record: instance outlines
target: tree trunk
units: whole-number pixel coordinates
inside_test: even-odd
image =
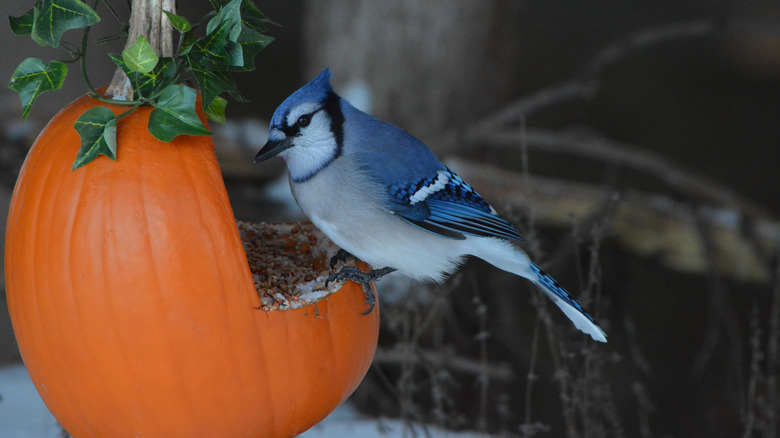
[[[176,7],[175,0],[132,0],[128,36],[125,48],[131,47],[142,34],[149,42],[157,55],[161,57],[173,57],[173,29],[163,10],[176,14]],[[108,97],[117,100],[133,100],[133,90],[128,78],[121,68],[117,68],[106,93]]]
[[[490,109],[494,109],[507,102],[512,93],[513,84],[520,58],[517,18],[521,6],[519,2],[454,0],[445,3],[428,0],[404,0],[389,2],[371,2],[356,0],[333,0],[329,1],[309,1],[306,7],[304,44],[307,74],[309,78],[328,65],[333,69],[335,89],[353,81],[364,81],[370,87],[372,98],[372,113],[379,118],[393,122],[426,141],[448,128],[471,122]],[[448,144],[434,145],[437,153],[447,153]]]

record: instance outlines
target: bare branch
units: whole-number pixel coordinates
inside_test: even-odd
[[[685,272],[706,273],[708,268],[704,245],[689,203],[684,203],[663,195],[626,191],[616,207],[612,223],[608,232],[610,237],[617,239],[624,247],[640,255],[657,257],[670,268]],[[537,222],[548,226],[569,227],[572,220],[585,220],[600,212],[603,206],[616,193],[603,187],[533,176],[523,177],[519,172],[504,170],[492,165],[474,164],[459,159],[448,159],[445,163],[468,181],[498,207],[526,209],[533,205]],[[761,216],[752,218],[748,224],[741,220],[743,215],[732,206],[718,207],[701,206],[701,220],[710,227],[718,271],[735,278],[766,282],[770,280],[771,269],[766,260],[766,255],[780,249],[780,223]],[[526,181],[526,185],[520,185],[519,181]]]
[[[729,188],[706,179],[684,168],[657,154],[626,144],[588,133],[580,132],[560,132],[544,130],[520,129],[506,129],[483,136],[480,141],[484,143],[517,148],[522,138],[528,148],[548,152],[582,156],[603,163],[639,171],[655,177],[681,193],[689,195],[694,199],[725,206],[732,206],[751,216],[768,216],[768,213],[758,206],[740,197]]]
[[[712,32],[716,26],[714,21],[706,20],[686,23],[681,23],[641,30],[601,49],[572,81],[542,90],[530,96],[525,97],[487,117],[475,125],[469,132],[469,138],[475,135],[480,136],[493,131],[506,124],[515,122],[521,118],[539,110],[563,102],[578,98],[587,98],[593,95],[597,90],[597,78],[607,68],[626,56],[648,47],[688,37],[694,37],[706,35]]]
[[[507,382],[515,379],[514,374],[510,366],[504,363],[492,364],[462,356],[456,356],[440,352],[427,351],[419,349],[413,351],[401,349],[385,349],[379,348],[376,352],[374,359],[374,364],[404,364],[419,365],[426,362],[436,368],[445,368],[462,373],[485,377],[494,380]]]

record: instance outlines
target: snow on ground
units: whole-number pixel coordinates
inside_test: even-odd
[[[0,368],[0,438],[60,438],[60,428],[39,397],[25,368],[21,364]],[[416,426],[413,433],[401,423],[394,420],[379,420],[361,416],[349,403],[345,403],[319,424],[301,435],[302,438],[345,438],[349,437],[378,438],[409,436],[424,436],[432,438],[487,438],[488,435],[464,432],[458,433],[431,427]]]

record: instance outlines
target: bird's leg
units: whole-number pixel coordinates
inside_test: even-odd
[[[362,314],[366,315],[372,312],[375,305],[375,297],[373,291],[370,286],[370,282],[377,281],[386,275],[395,271],[395,268],[387,267],[370,271],[371,272],[364,272],[359,269],[354,267],[344,266],[340,270],[329,275],[326,284],[333,281],[347,280],[356,282],[361,284],[363,291],[366,296],[366,302],[369,306],[368,310]]]
[[[349,257],[355,257],[347,251],[343,249],[339,249],[335,255],[331,257],[330,262],[330,267],[333,271],[340,260],[345,263]]]

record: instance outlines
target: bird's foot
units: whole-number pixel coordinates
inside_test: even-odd
[[[347,251],[343,249],[339,249],[335,255],[331,257],[330,262],[330,266],[331,270],[334,270],[339,262],[346,263],[347,259],[354,256]]]
[[[374,309],[376,300],[373,291],[370,286],[370,283],[376,281],[389,274],[397,270],[389,267],[373,270],[369,272],[364,272],[359,269],[354,267],[344,266],[340,270],[329,275],[326,281],[326,287],[329,282],[344,280],[354,281],[361,284],[363,291],[366,296],[366,302],[369,306],[368,310],[362,313],[365,315],[370,314]],[[334,258],[340,254],[339,252]]]

